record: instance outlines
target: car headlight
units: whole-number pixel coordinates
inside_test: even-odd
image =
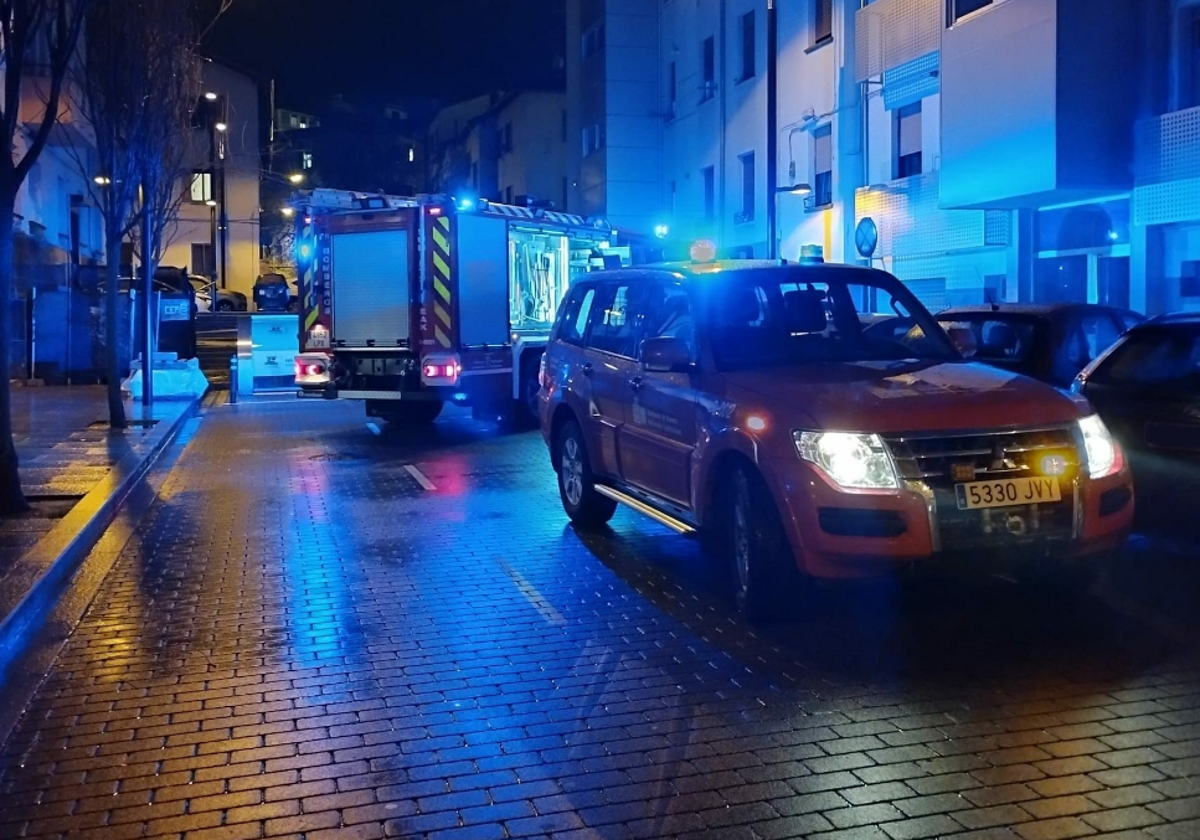
[[[850,489],[894,489],[900,486],[890,453],[878,435],[832,432],[797,431],[792,433],[799,456],[819,467],[840,487]]]
[[[1108,429],[1098,415],[1092,415],[1078,420],[1078,426],[1082,436],[1085,449],[1089,476],[1094,479],[1104,478],[1118,472],[1123,466],[1120,450]]]

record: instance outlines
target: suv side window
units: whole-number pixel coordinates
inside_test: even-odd
[[[564,309],[561,325],[559,329],[559,338],[571,344],[582,345],[586,331],[589,318],[597,289],[593,286],[587,287],[577,287]]]
[[[626,281],[602,285],[593,308],[592,324],[587,337],[587,347],[629,358],[635,358],[639,315],[634,304],[640,290]]]
[[[648,300],[641,338],[646,339],[662,337],[679,338],[686,343],[694,360],[696,356],[695,326],[691,304],[685,289],[677,285],[664,285],[656,284],[648,290]]]

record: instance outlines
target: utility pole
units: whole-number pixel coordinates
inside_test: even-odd
[[[767,32],[766,87],[767,107],[767,140],[766,144],[768,197],[767,212],[768,244],[768,259],[778,259],[778,188],[778,89],[778,41],[777,0],[767,0],[766,26]]]
[[[218,133],[219,145],[218,153],[219,179],[219,228],[220,238],[219,245],[220,277],[221,287],[226,288],[228,283],[227,268],[228,220],[226,194],[226,162],[229,132],[228,123],[228,97],[224,95],[221,99],[221,121],[218,125]]]

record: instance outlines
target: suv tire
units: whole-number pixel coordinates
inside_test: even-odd
[[[781,618],[789,596],[797,591],[798,574],[772,499],[759,476],[747,467],[739,466],[730,473],[724,488],[720,514],[723,521],[724,552],[730,561],[736,605],[739,611],[748,621],[755,622]]]
[[[561,428],[555,439],[555,462],[561,501],[564,509],[571,521],[585,528],[598,528],[611,520],[616,511],[617,502],[595,492],[594,480],[581,428],[576,421],[570,420]]]

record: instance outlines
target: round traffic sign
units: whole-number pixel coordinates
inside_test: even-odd
[[[871,258],[877,249],[878,243],[878,227],[872,218],[866,216],[856,225],[855,238],[856,249],[862,257]]]

